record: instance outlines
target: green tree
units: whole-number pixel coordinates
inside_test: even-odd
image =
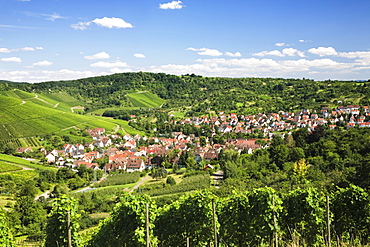
[[[171,176],[169,176],[166,181],[166,184],[172,185],[176,185],[176,183],[175,179]]]
[[[79,220],[81,216],[78,212],[77,206],[78,206],[76,199],[71,198],[64,195],[55,200],[53,204],[53,208],[48,218],[46,229],[46,234],[45,247],[53,247],[57,246],[64,247],[74,246],[73,247],[81,246],[81,241],[78,234],[79,226]]]
[[[19,229],[21,233],[29,235],[28,238],[35,240],[39,240],[43,238],[43,232],[46,213],[43,208],[42,205],[34,200],[37,191],[35,188],[35,184],[32,180],[26,182],[22,185],[15,198],[16,200],[14,207],[10,214],[13,219],[11,220],[18,223],[20,228]]]

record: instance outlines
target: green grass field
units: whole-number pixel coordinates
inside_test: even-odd
[[[149,92],[139,92],[135,93],[127,94],[127,96],[135,107],[148,108],[156,108],[161,106],[165,101],[156,95]]]
[[[37,170],[56,170],[56,168],[55,167],[45,166],[39,164],[31,163],[31,161],[30,160],[26,160],[18,157],[2,154],[0,154],[0,162],[7,162],[12,164],[16,164],[29,168]]]
[[[122,126],[125,133],[125,134],[129,134],[133,136],[137,134],[142,135],[140,136],[145,136],[146,134],[145,132],[141,131],[138,130],[134,128],[127,124],[129,123],[126,121],[120,120],[122,121],[122,125],[120,126]]]

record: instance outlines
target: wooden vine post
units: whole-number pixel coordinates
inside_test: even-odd
[[[148,203],[146,203],[146,244],[147,242],[146,246],[149,247],[150,247],[150,240],[149,225],[149,214]]]
[[[70,211],[68,209],[67,214],[67,227],[68,241],[67,239],[68,243],[68,247],[72,247],[71,229],[70,215]]]
[[[327,194],[326,199],[326,205],[327,221],[327,236],[328,246],[330,247],[331,245],[331,232],[330,227],[331,229],[330,222],[330,206],[329,197]]]
[[[275,247],[278,247],[278,239],[277,226],[277,222],[275,208],[275,199],[273,196],[272,200],[273,208],[273,216],[274,232],[274,237]]]
[[[217,226],[216,215],[216,211],[215,200],[212,200],[213,213],[214,229],[214,247],[218,247],[217,234]]]

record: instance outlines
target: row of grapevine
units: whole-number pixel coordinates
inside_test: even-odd
[[[22,145],[19,139],[15,138],[13,139],[4,139],[0,140],[0,143],[4,144],[5,147],[8,144],[12,143],[13,146],[14,144],[14,147],[18,148],[22,147]]]
[[[234,192],[229,198],[219,198],[208,191],[200,191],[186,195],[169,205],[158,208],[149,196],[124,194],[110,217],[103,221],[88,240],[84,240],[87,246],[146,246],[149,241],[151,246],[206,246],[239,246],[323,246],[336,245],[365,246],[369,244],[370,230],[368,223],[370,219],[370,199],[368,194],[361,188],[353,186],[339,190],[329,195],[328,199],[313,188],[301,189],[294,190],[287,194],[279,195],[274,189],[266,187],[247,192]],[[60,237],[66,239],[64,231]],[[332,202],[328,208],[328,201]],[[54,237],[57,231],[53,231]]]

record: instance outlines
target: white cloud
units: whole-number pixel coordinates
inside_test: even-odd
[[[35,66],[42,66],[46,67],[47,66],[51,66],[53,63],[49,61],[46,60],[40,61],[32,64]]]
[[[145,58],[145,55],[140,53],[136,53],[135,52],[134,57],[141,58]]]
[[[285,43],[276,43],[275,45],[280,47],[285,46],[289,46]]]
[[[276,50],[272,50],[274,51],[263,51],[258,53],[254,53],[253,56],[257,56],[261,57],[270,55],[273,56],[281,56],[282,58],[283,54],[280,51]]]
[[[159,8],[162,9],[180,9],[184,7],[182,4],[182,1],[172,1],[172,2],[161,4],[159,4]]]
[[[79,22],[76,24],[72,24],[71,27],[76,30],[86,30],[91,24],[95,24],[99,26],[110,28],[133,28],[133,26],[132,24],[127,22],[120,18],[112,17],[113,18],[105,17],[100,19],[98,18],[97,18],[91,21],[85,22]]]
[[[23,12],[28,16],[34,17],[51,21],[54,21],[58,19],[67,19],[67,17],[62,16],[57,13],[49,14],[41,13],[37,13],[26,11],[28,12]]]
[[[119,61],[115,61],[117,62],[97,62],[89,65],[92,67],[110,68],[111,68],[128,67],[127,63]]]
[[[2,58],[1,61],[8,62],[15,62],[19,63],[23,61],[18,57],[10,57],[8,58]]]
[[[96,59],[106,59],[110,58],[110,55],[108,53],[104,52],[102,52],[89,56],[84,56],[85,59],[91,59],[89,60]]]
[[[283,54],[289,56],[294,56],[305,57],[304,52],[302,52],[296,49],[292,48],[284,48],[282,51]]]
[[[37,48],[29,47],[25,47],[23,48],[18,49],[21,51],[35,51],[36,49]]]
[[[133,27],[132,24],[128,23],[122,19],[113,17],[112,18],[104,17],[105,18],[98,19],[98,18],[92,21],[94,23],[100,26],[111,28],[131,28]]]
[[[195,49],[197,48],[190,48],[192,47],[188,48],[185,50],[198,51],[199,56],[200,55],[215,56],[220,56],[224,54],[219,51],[215,49],[203,48]]]
[[[317,48],[312,48],[308,50],[309,53],[314,54],[321,56],[327,56],[334,55],[338,55],[338,52],[332,47],[319,47]]]
[[[351,58],[370,58],[370,52],[364,51],[357,51],[355,52],[340,52],[339,51],[338,56],[342,57]]]
[[[71,27],[76,30],[84,30],[88,28],[89,25],[90,27],[91,23],[92,22],[79,22],[75,24],[72,24]]]
[[[6,48],[0,48],[0,53],[9,53],[12,51],[10,49]]]
[[[277,56],[281,57],[290,56],[294,56],[305,57],[304,52],[302,52],[296,49],[292,48],[285,48],[281,51],[276,50],[270,51],[264,51],[257,53],[255,53],[252,55],[261,57],[268,56]]]
[[[36,48],[30,47],[24,47],[22,48],[11,49],[5,48],[0,48],[0,53],[8,53],[12,52],[25,51],[30,51],[41,50],[44,48],[40,47],[34,47]]]
[[[36,83],[39,82],[48,81],[71,80],[83,78],[97,76],[106,75],[109,73],[105,72],[79,71],[71,70],[67,69],[60,70],[54,71],[49,70],[45,70],[19,71],[0,71],[0,78],[11,81]]]
[[[226,52],[225,54],[226,56],[235,57],[241,57],[242,56],[240,52],[233,53],[229,52]]]
[[[132,70],[127,68],[123,69],[116,68],[112,68],[111,70],[110,68],[110,72],[115,73],[119,73],[132,72]]]
[[[67,17],[62,16],[56,13],[52,13],[54,14],[40,14],[45,17],[46,17],[46,20],[55,21],[53,20],[60,19],[67,19]]]

